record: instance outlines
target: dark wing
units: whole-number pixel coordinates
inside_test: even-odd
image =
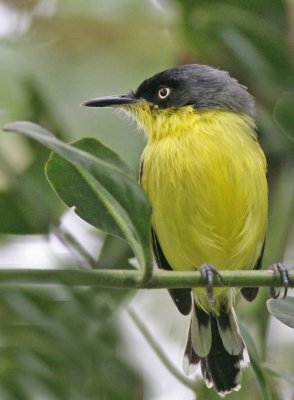
[[[187,288],[188,289],[168,289],[169,293],[178,309],[183,315],[187,315],[190,313],[192,305],[191,289]],[[157,264],[160,269],[168,270],[172,271],[172,268],[166,259],[162,250],[156,234],[153,228],[151,231],[152,235],[152,243],[154,256]]]
[[[142,185],[143,168],[143,160],[141,160],[139,171],[139,173],[138,180],[140,185]]]
[[[190,313],[192,305],[191,289],[168,289],[169,293],[178,309],[183,315],[187,315]],[[159,242],[156,234],[153,228],[151,230],[153,253],[157,264],[160,269],[168,270],[172,271],[173,270],[166,259],[164,255]],[[139,173],[139,184],[142,185],[143,167],[143,159],[141,162]]]
[[[248,301],[253,301],[256,297],[258,293],[259,288],[242,288],[241,291],[242,296]],[[258,259],[254,268],[254,270],[260,270],[262,267],[262,263],[265,245],[265,239],[264,241],[259,258]]]
[[[256,297],[258,293],[259,289],[260,288],[242,288],[241,291],[242,296],[248,301],[253,301]],[[265,237],[263,244],[260,255],[255,265],[254,270],[260,270],[262,267],[262,263],[265,245],[266,238]],[[254,129],[255,131],[258,138],[259,132],[257,128]]]

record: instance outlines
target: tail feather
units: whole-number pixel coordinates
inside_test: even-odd
[[[241,369],[248,365],[249,359],[246,346],[241,337],[233,307],[228,311],[222,309],[219,316],[208,314],[195,305],[185,354],[186,361],[186,371],[193,371],[200,361],[202,374],[205,380],[207,387],[214,387],[220,396],[224,396],[232,391],[240,389],[241,375]]]
[[[207,371],[206,374],[211,377],[211,384],[222,397],[233,390],[237,390],[240,388],[241,376],[241,366],[240,362],[243,358],[244,347],[240,349],[240,351],[238,355],[231,354],[225,349],[218,328],[216,318],[212,317],[211,325],[212,329],[212,347],[207,357],[201,359],[202,370]]]
[[[191,339],[193,348],[197,350],[197,354],[199,357],[203,357],[207,356],[210,350],[211,346],[212,339],[211,328],[211,320],[210,315],[204,312],[198,308],[194,305],[191,321]]]
[[[217,327],[224,347],[229,354],[236,355],[240,354],[240,349],[241,351],[243,345],[243,341],[240,335],[239,327],[238,326],[236,317],[233,307],[228,312],[221,310],[220,315],[216,319],[217,323]]]
[[[200,358],[195,352],[192,345],[191,332],[191,323],[190,325],[186,348],[185,350],[183,362],[183,369],[186,375],[190,375],[194,373],[196,370],[200,362]]]

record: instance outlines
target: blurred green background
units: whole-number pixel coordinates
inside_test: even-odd
[[[270,217],[264,265],[283,260],[293,266],[294,170],[294,5],[292,1],[264,0],[161,0],[79,0],[1,0],[0,8],[0,126],[17,119],[34,121],[47,128],[66,141],[93,135],[117,151],[136,173],[145,138],[133,124],[116,116],[110,111],[81,108],[79,104],[86,99],[102,95],[123,93],[135,88],[143,79],[163,69],[182,63],[204,63],[227,70],[256,97],[260,141],[266,153],[269,165]],[[179,316],[164,291],[135,293],[110,290],[81,290],[65,288],[3,288],[0,293],[0,399],[47,399],[124,400],[195,399],[196,394],[184,386],[161,365],[123,310],[130,301],[180,370],[181,359],[188,321]],[[53,240],[61,241],[71,256],[51,257],[49,263],[53,268],[73,266],[91,267],[94,258],[96,268],[128,268],[131,251],[125,242],[104,235],[84,224],[82,229],[71,213],[69,219],[73,222],[65,229],[58,224],[65,210],[47,182],[43,170],[49,152],[41,146],[19,136],[0,132],[0,262],[2,267],[29,266],[44,266],[43,258],[38,258],[36,236],[46,242],[50,253],[54,253]],[[293,356],[289,357],[289,346],[293,346],[293,332],[270,320],[264,304],[268,294],[264,289],[254,304],[238,303],[238,313],[254,343],[254,367],[245,371],[241,392],[230,395],[231,399],[293,399],[293,377],[274,378],[272,365],[294,374]],[[199,380],[196,391],[199,399],[216,399],[217,395]],[[76,240],[84,246],[91,255],[84,255]],[[29,250],[24,257],[19,246],[26,246]],[[160,311],[157,303],[165,305]]]

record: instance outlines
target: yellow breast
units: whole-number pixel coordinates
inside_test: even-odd
[[[252,269],[259,255],[264,240],[267,222],[267,190],[265,157],[256,139],[252,121],[247,117],[234,113],[223,111],[210,111],[197,113],[189,107],[188,114],[177,115],[165,113],[163,120],[149,126],[149,135],[148,142],[143,154],[143,168],[142,185],[149,198],[153,208],[152,224],[156,232],[163,251],[170,265],[177,270],[192,270],[207,262],[221,269]]]

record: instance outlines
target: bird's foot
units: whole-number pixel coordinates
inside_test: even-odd
[[[265,269],[274,271],[274,275],[275,279],[278,275],[280,276],[282,280],[282,284],[284,288],[284,292],[283,299],[285,299],[287,295],[288,289],[290,282],[290,278],[289,271],[288,267],[284,264],[280,263],[276,263]],[[275,287],[271,287],[270,290],[270,294],[272,298],[276,299],[278,298],[280,294],[280,290],[277,291]]]
[[[206,284],[207,285],[206,290],[207,297],[210,303],[214,303],[215,301],[213,294],[213,280],[214,276],[217,276],[219,280],[223,281],[221,275],[218,271],[214,266],[206,264],[204,264],[199,268],[199,272],[201,273],[203,280]]]

